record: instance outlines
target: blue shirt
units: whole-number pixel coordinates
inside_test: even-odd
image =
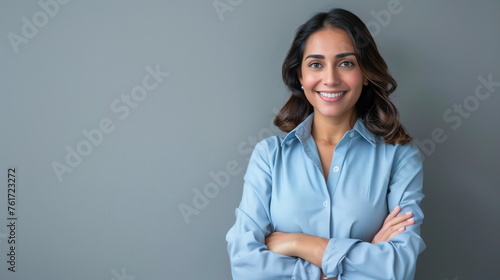
[[[417,257],[426,246],[420,236],[420,226],[423,220],[423,214],[419,205],[424,196],[422,192],[423,174],[419,150],[412,144],[400,145],[383,144],[384,139],[370,132],[359,118],[352,129],[346,132],[335,148],[328,177],[325,181],[317,148],[311,133],[313,113],[308,118],[283,138],[276,136],[265,139],[256,145],[247,169],[241,203],[236,210],[236,222],[226,235],[233,279],[273,279],[320,279],[322,270],[329,279],[337,276],[339,280],[390,279],[405,280],[414,278]],[[300,258],[286,256],[269,251],[265,245],[265,237],[275,231],[304,233],[329,239],[320,268]],[[388,241],[371,244],[371,240],[380,229],[389,212],[399,204],[403,212],[412,211],[416,223]]]

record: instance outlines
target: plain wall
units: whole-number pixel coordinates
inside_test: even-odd
[[[2,1],[0,5],[0,267],[0,279],[192,279],[230,279],[229,261],[226,250],[225,234],[234,222],[234,210],[240,201],[247,160],[257,140],[278,132],[270,121],[289,95],[281,81],[281,64],[298,26],[315,13],[338,7],[351,10],[367,23],[399,86],[393,98],[399,109],[403,123],[419,144],[425,159],[425,199],[422,206],[426,216],[421,234],[428,246],[419,259],[416,279],[499,279],[500,242],[499,169],[500,43],[500,2],[493,0],[471,1],[395,1],[300,1],[296,0],[142,1]],[[7,172],[9,167],[16,167],[16,200],[14,216],[8,215]],[[8,216],[16,218],[16,273],[9,272],[10,233]],[[191,214],[183,217],[181,209]]]

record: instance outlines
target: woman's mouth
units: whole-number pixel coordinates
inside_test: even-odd
[[[319,91],[318,93],[322,96],[328,98],[334,98],[339,97],[345,94],[348,91],[332,92],[323,92]]]

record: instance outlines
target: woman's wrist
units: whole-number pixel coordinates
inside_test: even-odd
[[[301,233],[296,233],[294,245],[292,246],[293,250],[293,254],[297,257],[301,258],[321,268],[321,265],[324,252],[328,244],[328,239]]]
[[[290,255],[301,258],[301,256],[304,250],[303,248],[304,246],[304,238],[305,234],[301,233],[291,233],[293,242],[291,242],[291,250]]]
[[[302,233],[292,233],[274,232],[266,237],[266,245],[270,251],[284,255],[301,258],[319,267],[321,267],[322,260],[324,252],[328,244],[329,240],[327,239]]]

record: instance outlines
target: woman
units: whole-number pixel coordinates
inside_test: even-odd
[[[413,280],[417,256],[426,247],[419,235],[423,214],[419,206],[422,199],[422,166],[418,149],[410,143],[411,139],[398,119],[398,113],[388,96],[395,90],[396,85],[367,28],[359,18],[346,10],[334,9],[326,13],[319,13],[299,28],[283,65],[283,80],[293,94],[275,118],[275,123],[282,131],[289,132],[284,138],[270,137],[257,144],[251,157],[245,179],[242,201],[236,211],[236,222],[227,235],[233,279],[382,279]]]

